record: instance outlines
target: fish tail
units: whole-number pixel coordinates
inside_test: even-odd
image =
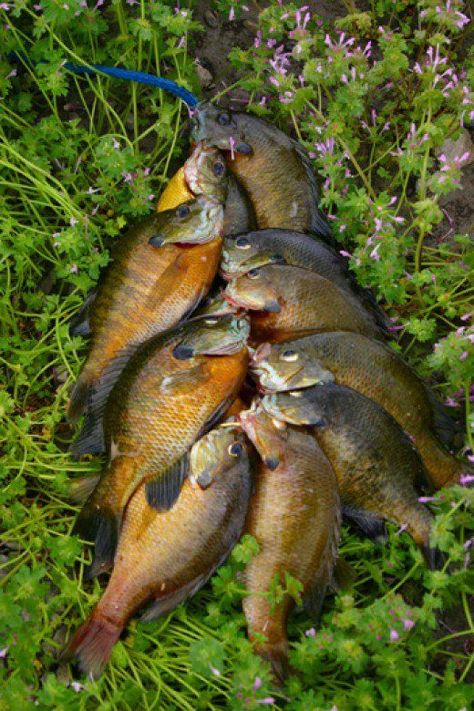
[[[71,391],[66,413],[68,421],[72,423],[75,423],[85,411],[90,397],[93,380],[89,375],[86,369],[83,369],[75,383]]]
[[[117,513],[94,493],[85,504],[76,521],[73,532],[88,540],[93,540],[95,545],[93,562],[86,572],[86,580],[112,568],[122,516],[121,512]]]
[[[431,389],[427,388],[427,394],[431,405],[433,416],[433,430],[441,442],[447,447],[456,447],[456,440],[461,437],[464,427],[464,423],[460,423],[451,413],[449,409],[439,400]]]
[[[435,488],[439,489],[445,486],[450,486],[459,482],[461,474],[465,473],[467,468],[465,463],[449,453],[433,435],[429,434],[426,436],[420,436],[416,438],[415,443],[421,456],[431,481]]]
[[[96,608],[89,617],[78,629],[66,646],[61,655],[61,659],[66,661],[74,657],[78,658],[80,668],[90,679],[95,680],[100,676],[110,657],[113,646],[119,639],[123,626],[114,622],[100,612],[100,608]]]
[[[288,639],[285,637],[280,638],[282,639],[255,645],[254,649],[257,654],[270,663],[275,680],[279,685],[283,684],[288,675],[292,672],[288,657],[289,648]]]
[[[406,519],[407,530],[410,534],[418,546],[429,568],[433,570],[438,570],[443,567],[445,560],[444,554],[437,548],[430,545],[430,534],[433,521],[433,517],[429,510],[422,504],[417,502],[406,513]]]
[[[76,503],[84,503],[90,496],[93,492],[99,481],[100,477],[99,475],[94,475],[90,476],[87,476],[76,478],[70,481],[69,486],[69,496],[72,501]]]

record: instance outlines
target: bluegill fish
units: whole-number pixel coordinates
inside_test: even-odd
[[[223,294],[232,305],[258,312],[251,314],[252,328],[252,337],[255,342],[281,342],[313,333],[337,330],[345,330],[375,337],[382,335],[375,316],[365,309],[356,296],[325,278],[308,270],[286,265],[273,265],[255,269],[229,282]]]
[[[204,101],[194,110],[192,135],[195,141],[203,141],[226,152],[227,165],[246,191],[255,210],[258,229],[280,228],[314,232],[329,242],[332,238],[328,224],[318,208],[319,196],[316,180],[310,161],[303,147],[277,128],[250,114],[225,110]]]
[[[201,142],[196,145],[187,161],[168,182],[157,204],[157,211],[172,208],[200,194],[212,196],[220,201],[223,184],[216,181],[216,177],[225,173],[226,168],[223,156],[217,149]],[[246,232],[256,227],[255,214],[249,198],[244,189],[232,174],[228,174],[226,182],[227,186],[227,194],[224,199],[223,235]]]
[[[193,312],[210,288],[217,271],[221,251],[223,226],[223,206],[226,188],[226,175],[213,175],[212,168],[208,166],[207,186],[211,193],[211,198],[202,195],[147,218],[121,238],[112,253],[112,259],[93,297],[84,312],[84,319],[75,329],[75,333],[91,336],[88,356],[72,391],[68,407],[68,417],[73,422],[87,410],[89,401],[100,393],[105,402],[113,384],[111,370],[118,376],[120,372],[119,363],[123,366],[137,347],[151,337],[175,325],[186,316]],[[214,165],[217,155],[206,154],[208,162]]]
[[[331,463],[336,474],[342,502],[362,522],[366,512],[370,523],[370,517],[390,520],[404,527],[417,543],[430,565],[434,567],[439,564],[438,552],[430,546],[429,539],[433,517],[427,508],[421,503],[415,487],[430,489],[430,483],[421,459],[415,447],[394,419],[380,406],[368,398],[346,387],[331,383],[301,390],[267,395],[262,399],[262,405],[270,416],[292,424],[312,426],[315,437]]]
[[[433,484],[438,488],[446,484],[457,481],[466,464],[452,456],[443,445],[442,441],[450,443],[456,434],[456,426],[444,407],[411,368],[389,347],[382,343],[358,334],[343,332],[333,332],[313,335],[283,344],[262,344],[252,358],[251,368],[261,387],[268,392],[287,391],[330,382],[350,387],[381,405],[413,439]]]
[[[145,484],[138,487],[127,506],[114,563],[114,568],[104,594],[90,616],[71,639],[63,654],[63,658],[77,657],[83,672],[95,680],[102,673],[113,648],[129,618],[147,603],[152,603],[142,619],[150,620],[169,612],[180,603],[197,592],[225,559],[239,539],[245,520],[251,488],[251,477],[246,445],[243,440],[237,440],[228,431],[220,430],[212,439],[212,445],[207,446],[192,466],[194,478],[198,483],[211,473],[212,482],[203,487],[189,479],[184,484],[178,500],[170,511],[158,512],[148,504]]]
[[[87,450],[95,447],[97,439],[101,447],[104,432],[108,461],[99,483],[81,511],[76,523],[76,531],[95,542],[95,558],[90,574],[95,574],[108,568],[112,561],[124,510],[131,496],[141,484],[145,484],[145,494],[149,505],[159,510],[169,510],[175,502],[187,473],[187,452],[194,442],[221,417],[238,394],[246,374],[248,361],[246,343],[249,327],[245,318],[223,317],[195,319],[166,334],[155,337],[139,350],[127,365],[115,386],[103,412],[90,410],[77,446]]]
[[[248,593],[243,602],[250,638],[254,640],[256,651],[271,663],[277,677],[283,680],[288,670],[287,619],[295,601],[286,594],[283,601],[272,608],[268,594],[275,579],[283,583],[285,572],[302,582],[306,607],[312,616],[318,620],[327,587],[332,579],[337,553],[341,522],[341,512],[336,477],[331,465],[314,438],[308,433],[297,428],[277,429],[265,412],[258,408],[241,413],[240,420],[244,430],[262,456],[257,466],[256,491],[251,501],[245,530],[253,536],[261,548],[245,568],[244,580]],[[267,454],[271,451],[278,452],[278,467],[269,467]]]
[[[225,279],[230,280],[247,273],[253,269],[272,264],[283,264],[294,266],[312,271],[329,280],[342,289],[357,295],[364,307],[373,313],[381,329],[387,329],[387,319],[371,291],[358,285],[352,272],[348,269],[346,261],[330,246],[319,238],[292,230],[266,229],[231,236],[225,235],[222,252],[220,271]]]

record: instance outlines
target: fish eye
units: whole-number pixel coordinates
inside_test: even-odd
[[[231,120],[229,115],[226,113],[219,113],[217,117],[217,123],[222,126],[227,126],[229,125]]]
[[[228,447],[228,451],[229,455],[233,457],[237,457],[241,454],[243,449],[242,445],[238,442],[235,442]]]
[[[216,317],[209,317],[204,320],[204,323],[208,325],[216,325],[219,321],[220,320]]]
[[[188,205],[184,205],[184,204],[179,206],[176,210],[176,214],[179,218],[183,218],[187,216],[190,212],[190,209]]]
[[[219,161],[213,164],[213,172],[216,177],[222,177],[225,173],[225,169],[226,171],[225,165],[221,162]]]
[[[300,398],[303,396],[303,392],[300,390],[296,390],[298,391],[290,391],[288,394],[292,397],[296,398]]]
[[[248,278],[251,279],[257,279],[260,275],[260,270],[256,268],[255,269],[251,269],[247,274]]]
[[[251,247],[250,243],[248,239],[244,237],[240,237],[236,239],[235,244],[237,248],[242,249],[248,249]]]
[[[293,350],[286,350],[281,353],[280,358],[282,360],[288,362],[294,362],[298,360],[299,356],[298,352],[297,352]]]
[[[280,263],[285,261],[283,256],[279,254],[274,254],[270,256],[270,261],[276,263]]]

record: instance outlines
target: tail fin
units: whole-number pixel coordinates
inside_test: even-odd
[[[255,646],[255,652],[264,659],[270,662],[276,684],[281,686],[292,671],[288,657],[288,640],[284,638],[278,642],[266,643]]]
[[[100,477],[99,475],[90,475],[88,476],[80,477],[70,480],[69,487],[69,496],[72,501],[76,503],[84,503],[93,492],[99,481]]]
[[[79,376],[71,391],[66,413],[68,421],[72,423],[76,422],[85,411],[90,395],[92,381],[88,380],[86,372],[82,371]]]
[[[95,552],[94,559],[86,574],[86,578],[89,579],[112,568],[118,537],[119,529],[121,522],[121,513],[118,515],[108,507],[95,501],[94,495],[85,504],[76,521],[73,532],[79,534],[87,540],[93,540],[95,544]]]
[[[455,448],[462,443],[463,423],[458,422],[453,416],[445,405],[439,400],[431,389],[427,388],[427,394],[432,408],[433,418],[433,430],[441,442],[448,448]],[[461,442],[456,441],[461,438]]]
[[[61,654],[61,660],[69,660],[74,656],[78,658],[80,668],[90,679],[95,680],[100,676],[110,657],[113,646],[118,640],[123,629],[120,625],[116,625],[101,614],[97,607],[85,622],[78,629]]]

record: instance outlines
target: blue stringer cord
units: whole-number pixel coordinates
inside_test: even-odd
[[[77,74],[86,74],[93,75],[98,71],[112,77],[124,80],[133,81],[163,89],[175,95],[193,109],[200,101],[189,91],[175,82],[171,80],[139,71],[128,70],[116,67],[109,67],[104,65],[96,64],[92,65],[92,68],[65,63],[64,65],[66,69]]]
[[[169,92],[173,94],[179,98],[191,108],[195,107],[199,102],[198,98],[189,91],[175,82],[171,80],[139,71],[130,70],[98,64],[91,65],[91,67],[75,65],[67,62],[63,65],[66,69],[76,74],[83,74],[94,75],[98,72],[115,78],[139,83],[159,88]],[[32,63],[27,56],[16,52],[9,52],[9,58],[16,61],[24,61],[31,65]]]

